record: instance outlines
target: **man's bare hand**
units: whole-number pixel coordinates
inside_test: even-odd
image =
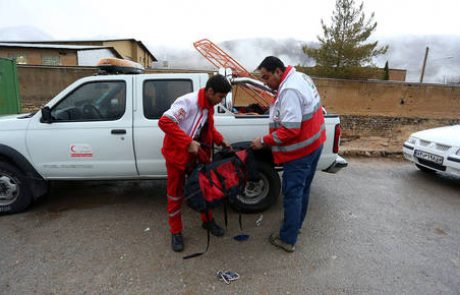
[[[199,149],[200,147],[200,143],[194,140],[189,144],[188,148],[188,152],[194,154],[198,154]]]
[[[258,138],[253,139],[250,146],[253,150],[258,150],[263,148],[263,143],[262,145],[261,137],[256,137]]]

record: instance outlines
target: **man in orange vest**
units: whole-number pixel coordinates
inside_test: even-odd
[[[159,126],[165,134],[162,153],[166,161],[167,172],[168,176],[167,183],[167,194],[170,231],[172,235],[171,246],[174,251],[179,252],[184,249],[182,230],[181,206],[184,196],[185,169],[188,163],[196,161],[201,144],[211,147],[213,143],[228,147],[223,137],[214,127],[214,106],[221,102],[231,89],[231,85],[223,75],[215,75],[208,80],[205,87],[196,92],[187,94],[176,99],[175,101],[159,120]],[[212,235],[219,236],[224,235],[224,230],[214,222],[211,211],[207,215],[201,213],[202,227],[209,230]],[[211,157],[211,150],[207,149],[207,159]]]
[[[251,143],[252,149],[259,149],[266,145],[271,147],[275,163],[283,165],[283,178],[282,183],[284,215],[283,223],[279,232],[270,235],[269,240],[274,246],[281,248],[288,252],[294,252],[298,233],[301,228],[307,212],[310,188],[326,136],[324,120],[319,94],[311,78],[304,74],[298,72],[291,66],[286,67],[281,60],[270,55],[264,59],[257,69],[266,85],[277,92],[276,99],[270,107],[269,127],[270,133],[262,137],[255,138]]]

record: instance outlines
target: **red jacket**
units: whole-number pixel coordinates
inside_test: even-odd
[[[213,142],[219,145],[224,141],[223,136],[214,128],[214,107],[207,102],[205,95],[205,89],[203,88],[196,92],[187,94],[176,99],[169,110],[165,112],[159,121],[158,125],[165,134],[163,144],[162,153],[166,161],[184,170],[188,162],[192,160],[195,156],[189,153],[187,149],[193,139],[199,142],[211,146]],[[210,157],[210,149],[207,156]]]

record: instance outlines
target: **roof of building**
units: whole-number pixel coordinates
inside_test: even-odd
[[[0,46],[9,47],[20,47],[37,48],[58,49],[64,49],[79,50],[98,49],[107,48],[109,47],[101,46],[92,46],[72,45],[68,45],[46,44],[24,43],[16,43],[6,42],[0,41]]]
[[[73,50],[78,51],[85,50],[89,50],[106,49],[111,51],[116,57],[121,58],[122,58],[121,54],[114,48],[110,46],[95,46],[69,45],[47,44],[22,43],[15,43],[0,41],[0,47],[28,48],[47,49]]]
[[[139,41],[133,38],[122,38],[120,39],[99,39],[77,40],[62,40],[40,41],[0,41],[0,42],[9,43],[19,43],[40,44],[73,44],[80,43],[107,42],[126,41],[130,41],[135,42],[145,51],[149,54],[152,59],[152,61],[157,61],[157,60],[147,47],[141,42],[143,41]]]

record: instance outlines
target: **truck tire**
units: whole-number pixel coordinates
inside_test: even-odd
[[[257,167],[260,177],[260,181],[257,183],[247,183],[246,185],[244,194],[236,196],[236,200],[232,205],[235,210],[246,213],[253,213],[263,211],[267,209],[276,202],[277,199],[280,194],[281,185],[279,175],[269,163],[261,161],[257,161]]]
[[[437,172],[433,169],[431,169],[427,167],[417,164],[415,164],[417,168],[424,172],[430,173],[434,173]]]
[[[4,162],[0,162],[0,214],[17,213],[25,210],[31,203],[32,199],[32,195],[26,178],[22,172],[16,167]]]

